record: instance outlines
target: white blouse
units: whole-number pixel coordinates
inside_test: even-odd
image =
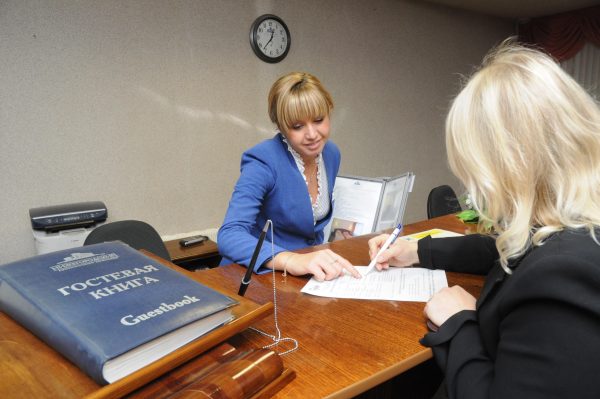
[[[314,224],[326,216],[330,212],[329,191],[326,170],[324,164],[322,153],[317,156],[317,175],[318,193],[316,201],[312,205],[313,217],[313,222]],[[304,173],[305,169],[304,162],[299,153],[294,150],[283,135],[283,140],[286,144],[289,151],[290,151],[303,178],[308,188],[308,182]],[[312,200],[310,197],[309,193],[309,200],[312,204]]]

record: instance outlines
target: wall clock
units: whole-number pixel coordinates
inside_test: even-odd
[[[288,27],[282,19],[272,14],[266,14],[257,18],[253,23],[250,30],[250,44],[255,54],[262,60],[269,63],[276,63],[282,61],[288,53],[291,45],[291,36]]]

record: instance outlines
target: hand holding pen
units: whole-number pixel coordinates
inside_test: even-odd
[[[370,253],[372,259],[367,268],[362,275],[365,276],[375,267],[378,262],[378,258],[383,252],[387,250],[390,245],[393,244],[396,239],[402,231],[402,226],[400,223],[394,230],[391,235],[387,236],[387,234],[385,240],[379,248],[374,258]]]
[[[377,270],[387,269],[389,266],[406,267],[419,263],[418,252],[417,253],[418,245],[416,241],[406,241],[402,239],[396,240],[393,235],[383,234],[375,237],[368,241],[369,249],[369,254],[372,260],[371,262]],[[391,239],[390,245],[386,246],[385,243]],[[401,234],[399,230],[398,235]]]

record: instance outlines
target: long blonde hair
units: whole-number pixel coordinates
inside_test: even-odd
[[[487,55],[480,70],[475,73],[454,101],[446,121],[446,143],[450,167],[472,196],[474,205],[480,214],[480,226],[487,223],[497,235],[496,243],[502,267],[509,274],[508,261],[524,254],[531,246],[541,245],[548,236],[565,228],[587,228],[595,241],[594,227],[600,226],[600,109],[592,97],[582,88],[550,57],[540,51],[519,45],[507,40]]]

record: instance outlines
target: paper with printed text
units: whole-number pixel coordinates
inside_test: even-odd
[[[375,270],[358,280],[347,273],[333,280],[320,282],[313,278],[302,288],[301,292],[313,295],[326,297],[383,300],[426,302],[430,299],[432,295],[442,288],[448,286],[445,272],[441,270],[434,270],[412,267],[406,268],[390,267],[389,269],[380,271]],[[361,274],[368,266],[355,266]]]

